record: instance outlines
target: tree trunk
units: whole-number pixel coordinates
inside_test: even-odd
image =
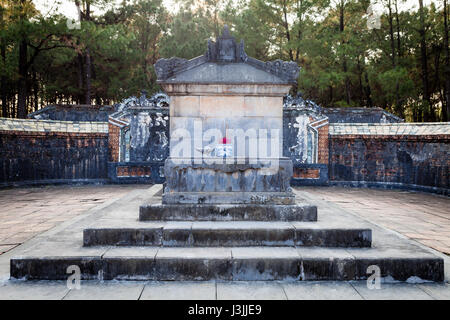
[[[400,58],[402,55],[401,45],[400,26],[399,17],[398,4],[398,0],[395,0],[395,12],[396,24],[397,42],[398,57]]]
[[[388,11],[389,31],[390,37],[391,51],[392,65],[393,69],[396,69],[397,65],[396,60],[396,56],[394,32],[393,20],[392,5],[391,0],[388,1]],[[399,83],[397,79],[396,83],[395,94],[395,111],[398,116],[403,117],[402,107],[400,102],[399,87]],[[398,27],[398,20],[397,21],[397,29]],[[397,18],[398,19],[398,15]]]
[[[444,121],[450,121],[450,50],[449,46],[448,23],[448,5],[447,0],[444,0],[444,47],[446,51],[445,66],[444,72],[445,80],[445,92],[446,108],[443,107],[443,117]]]
[[[89,48],[86,48],[85,59],[85,90],[85,104],[91,105],[91,59],[90,55]]]
[[[83,81],[84,73],[83,62],[83,58],[82,54],[78,54],[77,57],[77,67],[78,85],[77,103],[82,105],[83,101]]]
[[[20,40],[19,49],[19,69],[18,90],[18,94],[17,117],[20,118],[26,118],[27,112],[27,107],[26,102],[28,93],[27,92],[27,45],[26,40]]]
[[[7,92],[7,87],[6,89],[7,83],[7,79],[6,77],[3,73],[1,76],[0,92],[2,104],[2,117],[8,117],[8,111]],[[1,57],[3,61],[3,64],[6,65],[6,45],[4,39],[2,39],[1,42],[0,47]]]
[[[89,47],[87,46],[85,50],[85,100],[85,104],[91,105],[91,67],[92,69],[91,63],[91,59]],[[90,21],[90,2],[86,1],[85,19],[86,21]]]
[[[288,45],[290,45],[291,39],[289,27],[287,19],[287,9],[286,0],[283,0],[283,8],[284,22],[283,20],[286,36],[288,43]],[[294,59],[293,53],[291,48],[289,48],[288,51],[290,60],[293,61]]]
[[[431,102],[429,90],[428,69],[428,63],[427,65],[428,60],[427,56],[426,39],[425,20],[424,13],[423,0],[419,0],[420,24],[419,34],[420,34],[421,61],[422,71],[423,95],[423,99],[425,108],[423,114],[423,119],[425,122],[430,121],[430,114]]]
[[[349,105],[351,100],[350,87],[350,83],[349,78],[347,75],[348,70],[347,66],[347,62],[345,54],[344,53],[343,62],[343,71],[345,74],[345,96],[347,104]],[[345,0],[341,0],[340,5],[340,32],[343,33],[344,31],[345,25],[344,21],[345,5]],[[344,40],[343,43],[341,44],[344,44]]]
[[[38,81],[36,72],[34,68],[33,69],[33,85],[34,105],[34,111],[37,111],[39,108],[39,83]]]

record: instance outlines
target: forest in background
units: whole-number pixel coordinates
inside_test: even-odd
[[[450,58],[448,38],[448,0],[437,0],[427,5],[421,0],[408,0],[417,2],[416,10],[402,10],[404,0],[378,0],[380,12],[371,12],[368,0],[176,0],[179,10],[167,10],[162,0],[125,0],[112,6],[113,0],[73,0],[72,5],[80,11],[80,23],[74,22],[59,14],[41,14],[31,0],[0,0],[0,117],[20,118],[49,104],[114,104],[143,90],[152,93],[159,91],[153,66],[158,59],[175,56],[190,59],[205,53],[207,40],[218,36],[225,23],[229,26],[232,34],[237,40],[244,39],[247,54],[263,61],[278,59],[296,61],[301,68],[297,87],[292,89],[292,94],[300,93],[323,107],[380,107],[410,122],[450,121]]]

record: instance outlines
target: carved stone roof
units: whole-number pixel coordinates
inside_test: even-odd
[[[296,83],[300,69],[296,63],[279,60],[264,62],[251,57],[248,57],[244,50],[244,43],[242,39],[239,45],[230,34],[227,26],[225,26],[222,35],[215,40],[217,41],[208,40],[207,50],[205,54],[190,60],[180,58],[160,59],[155,63],[155,69],[158,79],[158,83],[208,83],[253,84],[259,83],[264,84],[292,84]]]

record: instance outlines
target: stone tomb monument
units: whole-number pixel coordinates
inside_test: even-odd
[[[291,159],[282,156],[283,136],[283,99],[297,79],[299,71],[298,64],[279,60],[265,63],[247,56],[242,42],[238,45],[225,26],[222,36],[215,42],[209,40],[206,54],[191,60],[175,58],[159,60],[155,66],[158,82],[170,97],[170,156],[165,163],[166,182],[161,204],[141,207],[141,219],[162,219],[168,211],[173,219],[212,220],[316,220],[316,207],[305,204],[296,204],[290,185],[293,168]]]
[[[403,281],[418,278],[435,281],[444,280],[444,265],[442,259],[408,241],[357,218],[323,201],[319,201],[323,209],[318,220],[317,208],[295,198],[289,184],[292,173],[292,162],[281,155],[282,137],[282,99],[298,76],[297,64],[278,61],[264,63],[249,57],[244,52],[243,43],[237,44],[226,28],[216,42],[210,41],[205,55],[188,61],[176,58],[159,60],[155,66],[159,81],[170,97],[170,155],[165,164],[166,185],[161,196],[159,184],[140,192],[133,192],[107,206],[100,206],[95,213],[75,222],[40,242],[23,249],[22,256],[11,258],[10,273],[12,278],[68,280],[67,268],[79,267],[81,279],[172,280],[348,280],[367,279],[369,267],[379,266],[381,277]],[[372,227],[378,239],[372,248]]]

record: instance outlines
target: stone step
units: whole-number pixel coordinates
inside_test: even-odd
[[[68,267],[74,265],[79,266],[81,279],[130,280],[242,280],[248,281],[257,280],[362,280],[373,274],[367,268],[374,265],[379,267],[381,277],[390,281],[419,281],[417,280],[444,281],[444,264],[443,259],[426,252],[375,249],[371,248],[346,249],[340,248],[326,248],[258,247],[222,248],[218,247],[202,248],[121,247],[107,249],[105,253],[91,256],[88,248],[82,248],[78,251],[87,250],[85,255],[71,256],[62,254],[61,256],[40,256],[20,257],[11,259],[10,270],[11,277],[19,279],[66,280],[72,272],[67,273]]]
[[[305,222],[262,222],[256,221],[248,222],[244,221],[222,222],[138,222],[115,228],[113,224],[104,224],[99,227],[85,229],[83,233],[83,246],[153,246],[176,247],[207,247],[276,246],[310,246],[333,247],[371,247],[372,231],[366,228],[345,228],[327,227],[325,223]]]
[[[317,221],[317,207],[306,203],[299,203],[291,205],[265,204],[219,204],[215,205],[209,204],[159,204],[149,204],[140,206],[139,215],[139,220],[144,221],[245,221]]]

